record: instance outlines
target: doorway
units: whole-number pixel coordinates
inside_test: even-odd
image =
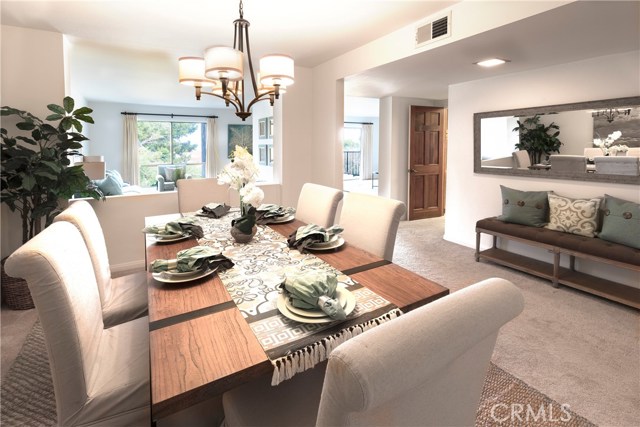
[[[445,211],[446,159],[447,136],[447,109],[439,107],[411,106],[409,139],[408,198],[408,219],[413,220],[443,216]]]

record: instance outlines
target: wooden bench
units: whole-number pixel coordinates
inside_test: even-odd
[[[581,236],[548,229],[503,222],[494,217],[480,220],[476,223],[476,261],[487,260],[538,276],[550,280],[555,288],[561,284],[587,292],[636,308],[640,310],[640,289],[576,271],[574,259],[579,258],[603,263],[635,271],[640,273],[640,250],[627,246],[595,238]],[[549,251],[553,257],[553,263],[544,262],[498,248],[498,238],[519,242]],[[481,233],[493,235],[493,247],[480,252]],[[561,254],[569,255],[569,268],[560,267]]]

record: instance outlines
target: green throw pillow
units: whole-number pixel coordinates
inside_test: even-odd
[[[597,235],[601,239],[640,249],[640,204],[606,195],[605,194],[603,223],[601,232]]]
[[[113,176],[107,175],[105,179],[101,180],[96,180],[95,183],[105,196],[115,195],[119,195],[123,194],[122,187],[120,184]]]
[[[105,174],[108,178],[110,176],[117,181],[117,182],[121,187],[124,186],[124,182],[123,179],[120,174],[117,170],[107,170]]]
[[[548,214],[549,210],[548,199],[548,191],[522,191],[509,188],[501,185],[502,201],[502,215],[498,217],[501,221],[537,227],[544,227],[548,222]]]
[[[553,230],[571,233],[588,237],[594,237],[598,224],[598,213],[602,198],[582,199],[573,199],[549,193],[548,197],[550,210],[549,223],[546,227]]]

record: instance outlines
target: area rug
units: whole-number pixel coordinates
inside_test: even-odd
[[[1,385],[1,410],[0,425],[7,427],[30,426],[56,426],[56,415],[55,400],[42,327],[37,321]],[[493,426],[546,427],[550,426],[575,427],[594,427],[594,424],[573,412],[567,407],[553,400],[497,366],[491,362],[476,419],[476,427]]]

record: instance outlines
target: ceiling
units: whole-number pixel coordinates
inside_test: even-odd
[[[1,5],[2,24],[61,32],[71,37],[74,89],[88,100],[193,107],[220,106],[211,96],[196,104],[192,90],[177,83],[177,57],[187,55],[201,55],[206,47],[216,44],[232,45],[232,21],[238,17],[237,3],[233,1],[165,0],[106,1],[102,0],[58,1],[2,0]],[[348,95],[368,97],[401,96],[446,100],[448,85],[457,83],[616,53],[640,49],[640,1],[578,1],[500,28],[465,39],[347,78],[345,91]],[[244,17],[251,22],[250,30],[252,57],[257,58],[264,54],[277,52],[290,54],[300,66],[313,67],[402,27],[409,25],[452,5],[457,1],[326,0],[315,2],[295,0],[244,0]],[[482,69],[472,63],[489,56],[509,58],[511,63],[492,69]],[[500,2],[487,2],[488,13],[499,12]]]

